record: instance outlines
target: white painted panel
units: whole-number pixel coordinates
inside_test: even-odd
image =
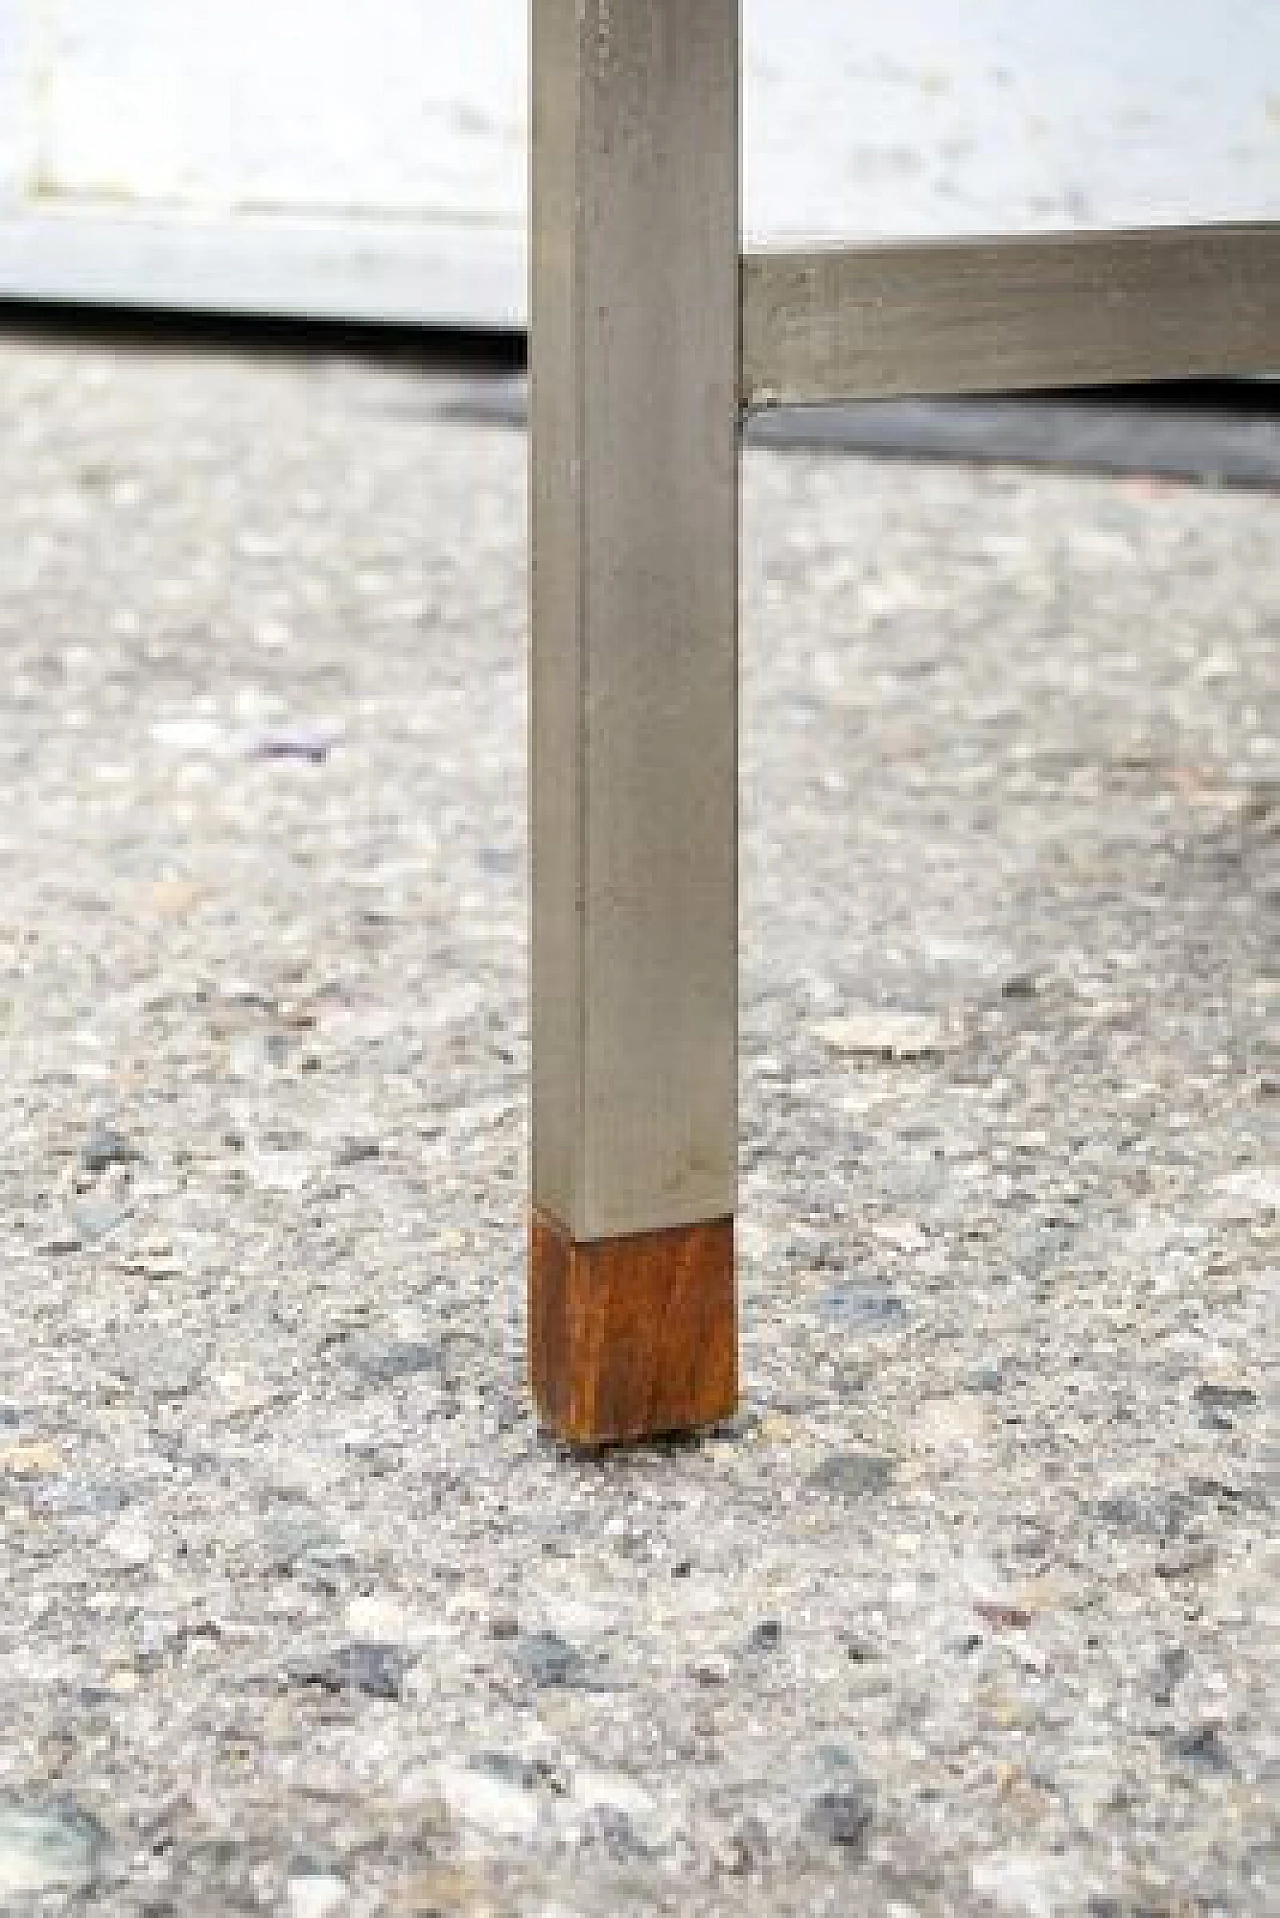
[[[0,0],[0,293],[508,323],[523,313],[525,0],[26,0]],[[901,0],[876,11],[849,0],[746,0],[746,219],[751,238],[971,231],[1208,218],[1280,217],[1280,0]]]
[[[183,207],[202,212],[289,210],[376,217],[390,214],[515,221],[524,204],[524,8],[510,0],[473,0],[447,6],[418,0],[147,0],[44,0],[41,171],[45,196]]]
[[[36,11],[26,0],[0,0],[0,211],[17,203],[27,190],[34,173],[39,102],[33,42]]]
[[[149,305],[180,310],[358,319],[460,327],[518,328],[524,317],[523,235],[520,230],[433,221],[352,220],[253,215],[198,220],[181,214],[123,214],[110,210],[0,220],[0,296],[113,305]]]
[[[749,24],[745,156],[747,225],[760,238],[951,233],[1280,216],[1280,4],[1275,0],[900,0],[876,12],[852,0],[744,0]]]

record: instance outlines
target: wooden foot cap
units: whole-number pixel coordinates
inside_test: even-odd
[[[590,1242],[573,1241],[558,1223],[534,1210],[531,1219],[529,1273],[529,1354],[532,1391],[541,1417],[558,1436],[573,1444],[604,1445],[694,1428],[730,1416],[737,1406],[737,1335],[733,1219]]]

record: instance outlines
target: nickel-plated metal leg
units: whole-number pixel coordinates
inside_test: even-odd
[[[566,1438],[591,1444],[693,1425],[729,1414],[737,1394],[733,1239],[736,1157],[736,848],[739,229],[739,0],[532,0],[531,705],[533,1138],[530,1327],[531,1382],[544,1418]]]

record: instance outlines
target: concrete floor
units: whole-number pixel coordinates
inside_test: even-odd
[[[515,433],[443,417],[450,384],[351,358],[120,349],[11,335],[1,340],[0,755],[0,1017],[5,1059],[0,1185],[0,1909],[126,1913],[806,1914],[1259,1918],[1280,1908],[1276,1395],[1280,1294],[1280,599],[1276,498],[1110,479],[754,451],[745,469],[742,1260],[747,1401],[738,1420],[698,1442],[575,1461],[537,1434],[522,1385],[525,1149],[524,446]]]

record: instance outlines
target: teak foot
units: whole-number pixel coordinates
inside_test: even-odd
[[[529,1338],[531,1383],[539,1414],[556,1435],[575,1445],[606,1445],[690,1429],[728,1417],[737,1406],[737,1335],[732,1219],[587,1242],[574,1242],[558,1223],[535,1211],[530,1219]]]

